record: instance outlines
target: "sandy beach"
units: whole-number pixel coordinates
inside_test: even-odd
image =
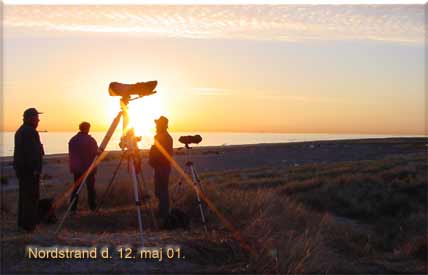
[[[184,169],[186,160],[192,160],[199,173],[208,172],[213,172],[261,167],[286,167],[314,163],[328,163],[344,161],[353,161],[373,159],[380,159],[390,155],[414,153],[426,150],[427,141],[423,138],[399,138],[395,139],[373,139],[305,142],[270,144],[244,145],[205,147],[194,148],[187,150],[181,147],[174,150],[174,158]],[[43,170],[43,184],[67,184],[73,179],[69,171],[67,154],[45,155]],[[114,170],[117,166],[121,155],[120,151],[111,151],[107,156],[105,160],[98,166],[97,183],[101,184],[109,182]],[[17,180],[12,165],[12,157],[2,157],[0,161],[3,167],[3,175],[8,178],[8,184],[3,185],[4,190],[17,189]],[[144,173],[146,180],[152,180],[152,169],[147,162],[148,150],[142,150],[143,164]],[[119,170],[118,179],[127,176],[126,168]],[[177,175],[177,171],[172,171],[173,175]]]
[[[427,269],[418,255],[426,255],[426,250],[405,256],[397,252],[389,252],[392,248],[377,247],[381,241],[376,228],[388,224],[382,220],[382,224],[373,222],[371,216],[377,208],[373,206],[367,206],[369,210],[356,210],[349,194],[357,195],[367,179],[361,181],[361,175],[379,175],[379,186],[400,179],[403,172],[416,177],[408,176],[409,183],[417,194],[426,190],[426,182],[419,182],[426,173],[427,138],[398,138],[333,141],[305,142],[281,144],[267,144],[194,148],[185,154],[184,149],[175,149],[174,159],[183,167],[186,160],[191,160],[195,163],[211,201],[243,234],[254,247],[257,255],[249,256],[214,212],[208,210],[209,234],[204,234],[192,192],[189,188],[182,196],[172,195],[172,199],[179,199],[175,204],[186,211],[192,218],[191,229],[166,231],[157,229],[151,224],[149,210],[154,204],[143,209],[145,246],[156,246],[175,245],[183,250],[188,258],[164,262],[115,259],[110,261],[87,259],[83,260],[69,259],[52,264],[57,260],[30,260],[25,257],[25,245],[38,245],[46,247],[54,245],[71,246],[109,246],[114,247],[127,244],[137,247],[139,238],[136,229],[135,213],[126,165],[118,172],[116,187],[98,215],[88,211],[84,190],[80,201],[78,214],[68,219],[63,230],[58,236],[53,235],[56,225],[41,224],[34,234],[26,234],[16,229],[16,181],[9,157],[1,159],[3,169],[2,188],[2,213],[5,221],[2,225],[2,248],[11,250],[11,256],[2,255],[6,271],[15,273],[24,272],[38,273],[49,272],[63,273],[94,272],[142,272],[165,273],[260,272],[260,268],[266,271],[274,269],[312,272],[325,271],[329,268],[336,272],[371,272],[375,273],[413,271],[417,273]],[[71,183],[72,178],[69,172],[67,155],[47,155],[44,162],[41,197],[55,197],[63,193]],[[375,257],[354,260],[360,248],[343,248],[337,239],[344,231],[357,238],[355,247],[370,245],[358,243],[361,236],[370,235],[377,244],[372,244]],[[102,194],[120,159],[120,152],[110,152],[98,168],[97,177],[98,197]],[[325,188],[312,194],[312,190],[327,183],[320,183],[324,178],[334,186],[333,182],[348,181],[358,191],[340,191],[340,187]],[[147,196],[149,200],[152,193],[152,172],[147,163],[147,151],[143,151],[145,180],[148,184]],[[279,263],[272,265],[272,251],[288,251],[282,260],[286,268]],[[409,235],[408,240],[419,240],[424,220],[418,215],[418,228]],[[292,265],[293,257],[304,257],[309,264],[304,268]],[[395,250],[402,249],[403,243],[402,239],[389,241]],[[177,172],[173,172],[170,183],[172,193],[179,178]],[[263,241],[263,246],[256,240],[263,240],[262,235],[269,231],[272,239]],[[309,247],[288,247],[302,243],[303,238],[307,240]],[[280,213],[272,208],[272,201],[280,205]],[[285,220],[275,225],[269,225],[272,220]],[[284,243],[282,234],[286,234],[290,243]],[[261,223],[273,228],[261,229],[260,224]],[[58,216],[63,213],[64,206],[57,211]],[[325,266],[323,258],[328,259],[329,267]],[[270,266],[263,266],[260,262],[270,262]],[[382,257],[383,262],[375,261],[376,257]],[[340,201],[350,201],[339,207]],[[319,223],[325,224],[321,233]],[[371,191],[366,191],[364,196],[369,196]],[[274,201],[271,196],[280,196]],[[398,259],[400,264],[391,264]],[[370,202],[377,201],[371,197]]]

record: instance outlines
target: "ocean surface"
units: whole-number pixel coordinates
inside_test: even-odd
[[[197,146],[221,146],[247,144],[274,143],[282,143],[308,141],[353,139],[370,138],[406,137],[402,135],[379,135],[357,134],[299,134],[277,133],[241,133],[219,132],[200,132],[196,133],[178,132],[172,132],[171,134],[174,140],[174,148],[184,146],[178,140],[180,136],[187,135],[200,134],[203,138],[202,142]],[[39,132],[46,154],[54,154],[67,153],[68,149],[68,141],[76,132]],[[12,156],[14,145],[14,132],[1,132],[0,156]],[[118,144],[120,140],[120,134],[118,131],[112,138],[106,150],[120,150]],[[148,149],[153,143],[153,136],[143,136],[139,144],[139,148],[144,149]],[[100,144],[105,134],[104,132],[92,132],[91,134],[97,141]],[[419,135],[412,135],[413,138]]]

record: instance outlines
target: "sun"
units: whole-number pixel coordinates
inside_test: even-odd
[[[158,118],[162,115],[168,115],[163,111],[165,111],[164,104],[161,104],[161,96],[153,95],[149,96],[129,102],[128,106],[128,110],[129,120],[128,128],[134,128],[135,134],[138,136],[153,137],[156,131],[154,120]],[[111,122],[120,110],[120,106],[118,98],[111,99],[107,103],[108,117],[107,121]],[[122,133],[122,121],[118,128]]]
[[[163,114],[162,105],[161,105],[158,97],[153,96],[151,97],[146,97],[130,102],[128,106],[129,122],[129,127],[134,128],[136,136],[153,136],[155,133],[155,125],[154,120],[158,118]]]

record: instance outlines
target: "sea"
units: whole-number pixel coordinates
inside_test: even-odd
[[[198,134],[202,136],[203,141],[193,147],[204,146],[217,146],[240,145],[270,143],[282,143],[312,141],[338,140],[353,139],[378,138],[405,137],[424,137],[419,135],[406,136],[400,135],[361,134],[331,134],[315,133],[311,134],[303,133],[250,133],[228,132],[200,132],[196,133],[182,132],[171,132],[174,142],[174,148],[183,146],[178,140],[180,136]],[[76,134],[75,132],[40,132],[40,136],[46,155],[55,154],[68,153],[68,142],[72,136]],[[14,132],[1,132],[0,145],[0,157],[12,156],[14,147]],[[120,150],[118,145],[120,140],[120,134],[118,131],[111,139],[106,150]],[[153,142],[153,136],[142,136],[139,146],[140,149],[149,149]],[[92,132],[90,133],[97,141],[99,145],[105,136],[105,132]]]

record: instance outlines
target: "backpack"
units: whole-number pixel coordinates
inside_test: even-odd
[[[45,199],[40,199],[39,202],[38,206],[39,220],[41,222],[49,224],[52,224],[57,222],[57,218],[54,212],[52,211],[51,213],[51,208],[53,203],[53,199],[49,198]]]

